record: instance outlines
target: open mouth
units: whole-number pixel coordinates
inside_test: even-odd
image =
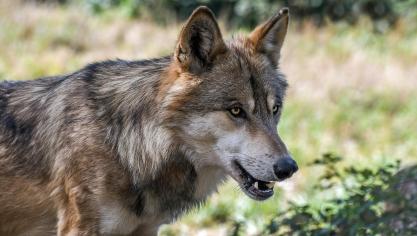
[[[275,184],[276,183],[272,181],[270,182],[262,181],[255,178],[251,175],[242,167],[238,161],[233,161],[235,167],[239,173],[240,177],[240,181],[237,181],[242,189],[245,193],[247,195],[253,199],[256,200],[260,201],[265,200],[269,198],[274,194],[274,190],[273,189]]]

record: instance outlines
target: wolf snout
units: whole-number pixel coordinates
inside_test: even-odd
[[[273,169],[274,167],[274,172],[276,176],[280,181],[291,177],[298,169],[298,165],[297,164],[290,156],[286,156],[286,157],[279,158],[277,162],[274,164]]]

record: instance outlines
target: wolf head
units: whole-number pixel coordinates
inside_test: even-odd
[[[285,92],[287,85],[283,75],[279,70],[280,51],[287,31],[289,16],[288,9],[283,9],[264,23],[260,25],[247,37],[237,37],[228,42],[224,41],[220,29],[212,12],[207,7],[200,7],[193,12],[180,33],[173,60],[161,90],[164,95],[162,100],[171,128],[184,145],[194,153],[192,160],[197,169],[216,165],[237,181],[244,192],[253,199],[262,200],[272,197],[274,183],[290,177],[298,168],[296,163],[290,156],[285,145],[277,133],[277,126],[282,111]]]

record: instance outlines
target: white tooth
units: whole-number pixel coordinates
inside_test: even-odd
[[[273,188],[275,184],[275,182],[270,182],[265,185],[269,188]]]
[[[254,185],[255,188],[258,189],[258,182],[255,182]]]

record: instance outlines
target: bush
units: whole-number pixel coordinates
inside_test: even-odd
[[[315,161],[312,165],[325,167],[316,189],[317,193],[330,192],[337,190],[344,193],[344,197],[336,197],[322,202],[318,207],[311,204],[298,204],[292,203],[287,211],[274,217],[262,230],[262,235],[417,235],[417,166],[407,168],[396,174],[399,167],[399,162],[384,165],[377,168],[362,168],[351,166],[340,168],[339,165],[342,158],[331,154],[326,154],[323,158]],[[242,235],[244,222],[237,222],[231,231],[233,235]]]
[[[268,16],[272,15],[279,7],[286,6],[290,7],[293,17],[301,21],[310,20],[319,26],[324,25],[327,19],[331,21],[343,21],[353,24],[362,16],[366,16],[372,20],[377,28],[381,28],[394,24],[399,17],[405,17],[416,12],[417,0],[396,1],[392,0],[310,0],[306,1],[292,0],[265,0],[261,1],[243,0],[162,0],[158,1],[148,0],[88,0],[87,3],[94,12],[98,13],[110,8],[117,7],[126,9],[129,14],[134,17],[145,13],[154,19],[161,22],[169,22],[173,16],[180,20],[184,20],[197,6],[206,5],[219,15],[224,15],[230,25],[241,27],[253,27]]]
[[[217,15],[223,16],[229,26],[248,28],[252,28],[267,17],[272,15],[281,7],[286,6],[290,8],[294,19],[301,22],[306,20],[314,23],[318,26],[323,26],[327,22],[346,22],[350,24],[355,24],[359,18],[364,17],[371,19],[374,24],[374,28],[379,32],[383,32],[390,28],[399,18],[405,18],[412,22],[417,21],[417,0],[404,0],[400,1],[390,0],[286,0],[261,0],[257,1],[247,0],[156,0],[90,0],[82,1],[78,0],[77,2],[86,5],[94,13],[99,14],[110,9],[120,9],[130,17],[146,16],[160,23],[169,23],[174,19],[182,21],[188,17],[192,10],[201,5],[209,6]],[[41,3],[50,3],[67,4],[71,2],[66,0],[25,0],[28,1],[35,1]]]

